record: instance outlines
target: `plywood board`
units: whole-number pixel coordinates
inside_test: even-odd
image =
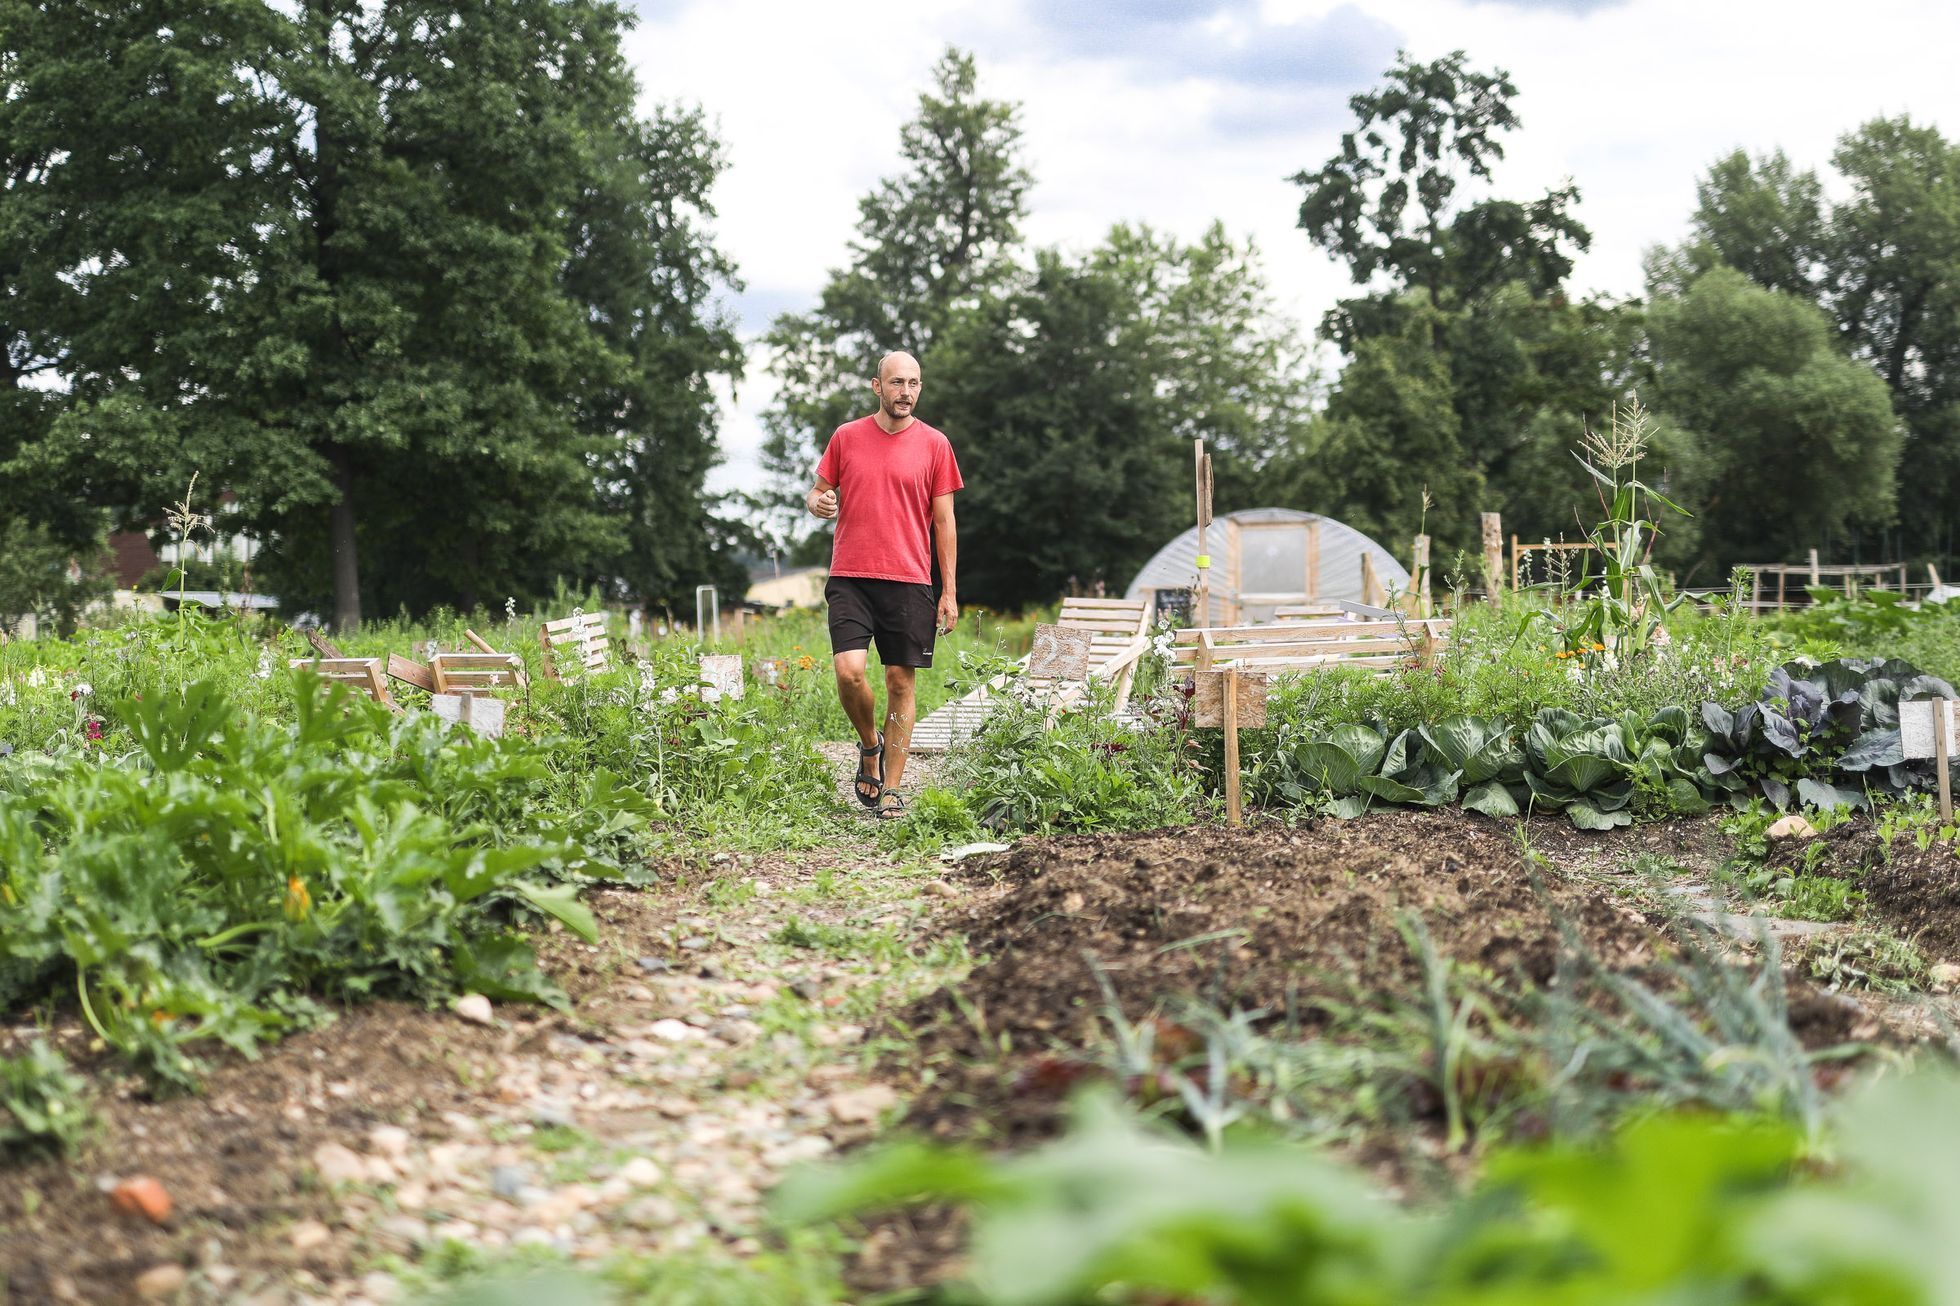
[[[1030,679],[1043,678],[1078,681],[1087,677],[1093,634],[1087,630],[1051,624],[1038,624],[1035,629],[1027,673]]]
[[[725,697],[738,700],[744,696],[743,660],[741,655],[705,655],[700,658],[699,677],[702,682],[715,688]]]
[[[1224,724],[1224,671],[1201,671],[1195,671],[1195,691],[1192,703],[1192,725],[1202,728],[1222,728]],[[1266,673],[1239,671],[1238,676],[1238,724],[1241,729],[1262,729],[1266,723],[1266,700],[1270,681]]]
[[[1899,702],[1901,737],[1904,756],[1908,759],[1923,759],[1936,757],[1936,741],[1934,721],[1934,702],[1930,700]],[[1949,755],[1960,754],[1960,705],[1949,712],[1948,731]]]
[[[438,693],[430,697],[430,709],[443,720],[467,725],[478,733],[492,738],[502,736],[506,720],[506,705],[503,700],[479,695]]]

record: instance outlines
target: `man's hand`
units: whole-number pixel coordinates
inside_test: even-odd
[[[813,487],[806,498],[806,505],[809,512],[816,517],[828,520],[836,518],[838,511],[838,498],[835,488],[819,489]]]
[[[952,591],[946,591],[940,596],[937,607],[937,632],[942,635],[950,634],[956,627],[960,616],[957,599]]]

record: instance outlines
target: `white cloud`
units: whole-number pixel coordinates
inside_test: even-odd
[[[1327,159],[1349,119],[1345,98],[1376,83],[1399,43],[1423,60],[1463,47],[1477,67],[1503,66],[1518,82],[1524,129],[1510,138],[1498,193],[1525,198],[1572,178],[1583,192],[1579,215],[1596,236],[1574,279],[1582,289],[1618,295],[1639,293],[1642,251],[1683,234],[1699,174],[1726,150],[1784,148],[1800,165],[1824,167],[1837,137],[1871,117],[1900,112],[1960,131],[1960,88],[1945,66],[1960,43],[1960,11],[1929,0],[1882,0],[1859,6],[1742,0],[1400,0],[1396,4],[1285,0],[951,0],[896,6],[817,0],[726,0],[690,4],[642,3],[643,24],[627,45],[650,100],[701,103],[718,124],[732,163],[716,190],[720,239],[750,287],[736,304],[747,327],[813,302],[829,271],[845,262],[858,197],[895,166],[897,136],[943,47],[951,41],[977,53],[984,92],[1022,103],[1028,161],[1037,178],[1026,231],[1035,242],[1087,249],[1116,221],[1143,221],[1188,238],[1216,218],[1260,243],[1276,293],[1310,330],[1348,281],[1293,228],[1300,192],[1284,178]],[[756,359],[722,430],[728,461],[714,474],[716,488],[753,484],[767,382]]]

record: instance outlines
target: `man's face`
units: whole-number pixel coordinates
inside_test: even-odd
[[[873,389],[879,400],[882,412],[893,421],[903,421],[911,416],[922,388],[918,364],[909,359],[901,358],[887,362],[880,377],[873,381]]]

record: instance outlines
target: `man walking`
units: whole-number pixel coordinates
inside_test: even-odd
[[[958,619],[955,578],[957,551],[953,496],[964,484],[946,435],[913,416],[922,387],[918,362],[908,353],[894,352],[881,359],[872,386],[879,410],[836,429],[825,449],[805,504],[814,516],[837,521],[826,599],[839,700],[858,734],[860,755],[854,787],[858,800],[884,820],[904,815],[904,803],[897,791],[904,773],[914,721],[916,668],[930,666],[936,634],[951,632]],[[884,668],[887,700],[883,730],[877,728],[875,695],[866,675],[867,648],[875,641]]]

